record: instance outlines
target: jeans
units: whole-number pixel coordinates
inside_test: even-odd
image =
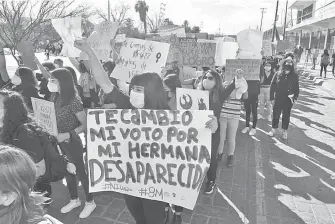
[[[320,77],[322,77],[322,73],[324,69],[325,77],[326,77],[327,70],[327,66],[329,65],[321,63]]]
[[[70,174],[66,176],[67,186],[72,200],[78,198],[77,180],[75,176],[78,175],[82,185],[83,186],[86,197],[86,201],[89,202],[93,201],[93,194],[89,192],[89,184],[88,175],[85,168],[83,157],[83,146],[80,138],[79,135],[75,135],[77,136],[71,136],[69,142],[63,142],[59,144],[61,149],[65,154],[68,157],[69,161],[75,165],[76,169],[76,175],[73,174]]]
[[[224,145],[225,143],[225,139],[227,140],[228,146],[228,153],[227,151],[228,156],[233,155],[235,150],[236,139],[236,135],[239,123],[239,119],[234,118],[220,117],[220,137],[219,152],[223,152]],[[257,112],[256,115],[257,117]]]
[[[146,199],[141,198],[128,195],[124,195],[126,204],[128,209],[132,215],[135,220],[136,224],[164,224],[164,220],[166,203],[158,201]]]
[[[267,108],[268,114],[269,115],[271,115],[272,111],[272,105],[270,99],[270,87],[262,87],[260,88],[259,103],[259,114],[264,115],[265,103]]]
[[[220,124],[218,124],[218,128],[216,132],[212,134],[212,138],[211,155],[211,160],[209,169],[207,172],[207,177],[208,181],[215,181],[216,179],[216,175],[218,163],[217,156],[218,151],[220,142]]]
[[[315,69],[317,58],[314,58],[313,56],[313,67],[311,68]]]
[[[276,99],[274,101],[273,114],[272,127],[273,129],[277,129],[278,128],[279,120],[282,112],[282,129],[287,130],[289,125],[290,120],[290,116],[291,110],[293,105],[289,97],[276,97]]]
[[[249,127],[251,111],[253,115],[253,128],[256,128],[257,122],[257,115],[258,99],[258,95],[253,95],[255,96],[249,96],[249,98],[245,100],[244,101],[244,105],[246,112],[246,127]]]

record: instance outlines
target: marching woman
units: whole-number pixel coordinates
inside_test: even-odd
[[[271,137],[275,135],[278,127],[280,116],[282,113],[282,119],[283,139],[287,139],[288,135],[287,131],[289,126],[291,109],[294,103],[297,99],[299,95],[299,76],[295,73],[294,64],[293,60],[289,59],[282,60],[282,65],[280,69],[274,76],[271,83],[270,88],[270,99],[273,105],[273,109],[272,130],[267,134]]]
[[[31,97],[37,98],[41,98],[39,95],[38,90],[38,86],[36,78],[33,72],[30,68],[25,67],[22,67],[18,68],[11,80],[11,81],[15,86],[11,89],[20,93],[24,99],[26,104],[31,111],[32,111],[32,104]]]
[[[161,78],[157,73],[144,73],[133,77],[130,84],[131,88],[130,93],[130,97],[124,94],[112,84],[94,52],[85,39],[74,42],[76,47],[88,54],[94,77],[109,99],[116,104],[117,108],[124,109],[138,108],[139,109],[168,110],[170,109],[168,103]],[[134,218],[137,224],[165,224],[165,211],[166,203],[158,201],[145,199],[127,195],[124,195],[127,206],[130,212]],[[206,126],[211,129],[215,129],[215,124],[211,123]]]
[[[198,89],[203,90],[209,91],[209,108],[214,111],[214,115],[218,120],[220,119],[221,109],[223,104],[231,94],[234,90],[240,88],[242,74],[237,74],[237,77],[227,85],[223,86],[221,77],[216,71],[209,70],[205,74],[201,79]],[[220,127],[212,134],[212,138],[211,159],[210,167],[207,173],[207,185],[206,183],[205,193],[209,194],[213,193],[215,186],[216,175],[218,162],[217,156],[220,142],[220,138],[222,138],[222,134],[220,134],[222,128],[222,124],[220,122]]]
[[[61,149],[75,166],[76,168],[76,174],[78,175],[84,189],[86,197],[86,201],[85,206],[79,216],[81,218],[86,218],[93,212],[96,207],[96,205],[93,199],[93,194],[89,193],[89,187],[88,176],[85,170],[83,158],[83,146],[79,134],[86,131],[86,116],[81,99],[78,95],[71,73],[66,68],[60,68],[51,72],[51,77],[48,83],[48,88],[50,92],[54,93],[51,100],[54,102],[55,108],[58,132],[57,140]],[[77,183],[76,175],[70,174],[66,177],[67,185],[71,199],[69,203],[61,209],[61,213],[67,213],[76,208],[82,206],[78,196]]]
[[[240,69],[236,69],[236,77],[242,77],[238,79],[234,78],[234,83],[235,87],[224,100],[221,106],[219,111],[220,121],[220,132],[218,150],[216,156],[218,161],[222,160],[224,148],[225,141],[226,139],[228,144],[227,161],[227,166],[230,167],[233,165],[233,157],[235,149],[236,135],[237,130],[239,123],[241,107],[241,99],[243,94],[247,92],[248,86],[247,81],[243,78],[244,71]]]
[[[11,146],[2,145],[0,148],[0,165],[1,169],[0,176],[0,224],[51,224],[57,222],[51,217],[45,217],[42,206],[41,206],[46,199],[40,194],[32,192],[36,179],[36,168],[34,162],[27,153]]]

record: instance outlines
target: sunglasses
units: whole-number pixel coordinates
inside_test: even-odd
[[[205,76],[203,77],[204,81],[206,79],[213,81],[211,80],[214,80],[214,77],[213,76],[207,77],[209,76]]]

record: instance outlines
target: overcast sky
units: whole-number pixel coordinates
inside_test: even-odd
[[[261,12],[260,8],[267,8],[263,21],[263,31],[271,28],[273,24],[276,5],[276,0],[145,0],[149,6],[149,15],[160,12],[160,4],[162,3],[166,4],[165,17],[170,19],[176,24],[182,24],[184,20],[188,20],[191,26],[195,25],[200,26],[201,22],[203,23],[203,27],[202,31],[212,33],[217,33],[220,26],[222,34],[234,34],[244,29],[251,28],[257,29],[255,27],[260,26],[261,16]],[[138,16],[135,12],[134,7],[136,0],[111,0],[111,5],[123,3],[130,5],[129,15],[139,24],[139,20]],[[78,0],[79,2],[91,4],[95,7],[103,9],[107,12],[107,0]],[[282,14],[284,18],[284,12],[286,1],[284,0],[280,0],[278,13],[279,17],[277,24],[281,25],[282,21],[281,16]],[[295,0],[289,0],[289,7],[293,1]]]

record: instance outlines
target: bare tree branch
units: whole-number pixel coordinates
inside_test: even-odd
[[[110,13],[111,15],[111,20],[114,22],[119,22],[119,23],[122,28],[125,24],[128,18],[129,18],[128,13],[130,9],[130,6],[125,4],[120,4],[122,5],[114,5],[114,8],[113,6]],[[108,15],[102,9],[98,9],[96,10],[95,11],[96,15],[97,15],[105,21],[109,20],[108,19]]]

